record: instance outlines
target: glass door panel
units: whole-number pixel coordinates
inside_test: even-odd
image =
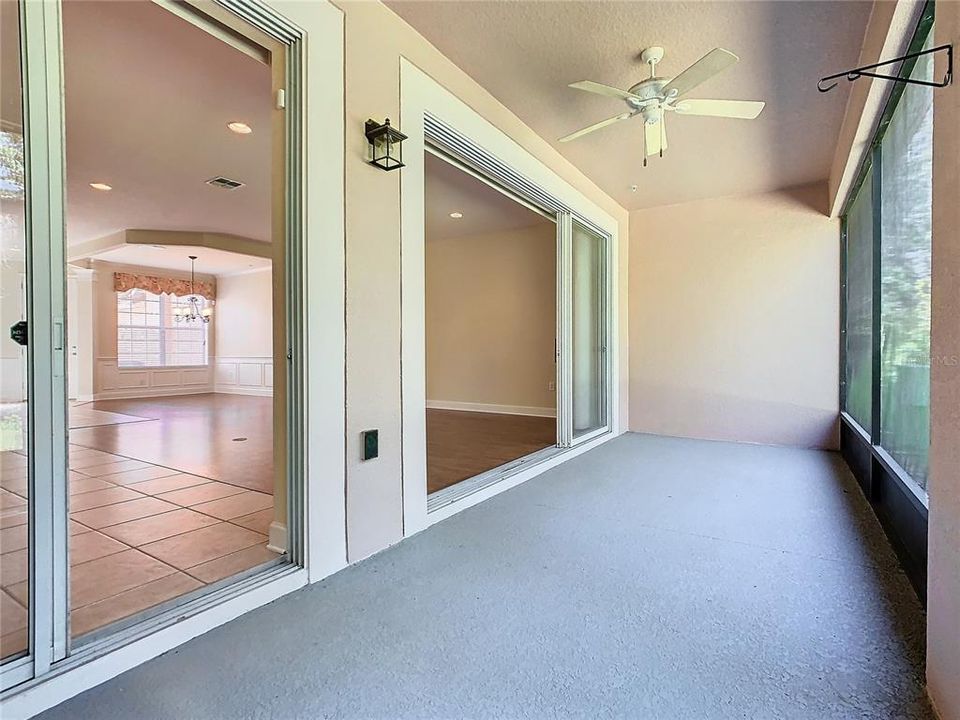
[[[28,650],[29,614],[29,577],[30,557],[28,423],[30,415],[26,329],[29,273],[26,259],[24,156],[21,68],[20,63],[20,13],[19,2],[0,2],[0,49],[2,100],[0,107],[0,323],[2,330],[0,337],[0,661],[6,662],[25,654]]]
[[[572,267],[572,312],[571,316],[572,362],[572,415],[573,437],[577,438],[605,427],[607,423],[605,275],[606,238],[575,221],[573,222],[571,255]]]

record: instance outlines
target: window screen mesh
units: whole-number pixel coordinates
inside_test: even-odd
[[[933,89],[907,84],[881,142],[882,181],[881,190],[881,429],[879,442],[921,487],[927,487],[930,410],[930,307],[931,273]],[[929,55],[919,59],[910,76],[928,81],[933,79],[933,59]]]
[[[845,409],[869,435],[871,428],[872,402],[872,317],[873,233],[872,170],[867,175],[846,217],[846,290]]]

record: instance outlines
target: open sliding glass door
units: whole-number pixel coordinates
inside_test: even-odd
[[[566,447],[578,444],[609,430],[609,361],[607,349],[609,333],[607,265],[609,238],[565,212],[558,223],[558,338],[558,437],[560,445]]]
[[[63,163],[59,3],[19,1],[2,3],[3,31],[2,155],[0,159],[0,221],[2,225],[2,359],[2,417],[0,423],[2,470],[2,589],[2,662],[0,676],[4,689],[44,673],[52,663],[66,656],[67,618],[65,367],[63,193]]]

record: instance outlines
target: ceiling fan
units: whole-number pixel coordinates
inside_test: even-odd
[[[685,115],[747,119],[755,119],[764,108],[765,102],[707,99],[680,99],[689,91],[739,61],[735,54],[720,48],[714,49],[674,78],[656,77],[655,67],[664,57],[663,47],[650,47],[641,52],[641,60],[650,66],[650,77],[634,85],[625,91],[614,87],[591,81],[582,81],[570,84],[569,87],[626,101],[628,111],[586,127],[559,139],[559,142],[568,142],[605,127],[641,115],[644,120],[644,166],[648,156],[662,153],[667,146],[665,127],[665,113],[670,112]]]

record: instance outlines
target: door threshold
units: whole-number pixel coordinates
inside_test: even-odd
[[[48,672],[7,689],[0,695],[7,710],[11,703],[22,704],[33,714],[41,711],[197,636],[262,604],[264,600],[259,598],[265,594],[268,602],[307,584],[307,574],[304,568],[289,562],[274,561],[254,570],[249,576],[236,578],[220,587],[210,588],[184,602],[171,601],[172,606],[155,613],[143,612],[137,615],[137,621],[129,626],[108,628],[114,631],[101,637],[92,637],[64,659],[53,664]],[[66,681],[60,698],[36,698],[36,692],[47,695],[43,690]],[[86,666],[99,665],[101,660],[116,666],[83,673],[74,683],[71,679],[75,672]],[[111,656],[141,656],[127,665],[126,658],[110,663]],[[102,678],[89,684],[90,676],[102,674]],[[165,631],[172,631],[174,635],[162,638]]]
[[[434,512],[461,500],[466,497],[507,479],[514,475],[558,456],[571,449],[552,446],[540,450],[500,466],[461,481],[428,495],[427,500],[427,514]]]

